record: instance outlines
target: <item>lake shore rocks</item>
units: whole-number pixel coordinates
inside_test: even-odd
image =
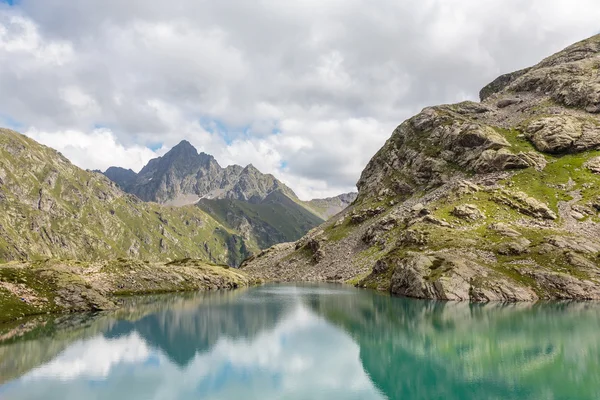
[[[114,296],[185,291],[232,289],[250,285],[253,281],[242,272],[227,266],[211,265],[198,260],[184,259],[166,263],[154,263],[125,259],[96,262],[84,262],[69,260],[49,260],[33,262],[13,262],[0,265],[0,323],[38,314],[108,310],[118,308],[119,304]]]

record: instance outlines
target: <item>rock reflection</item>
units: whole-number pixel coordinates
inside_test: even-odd
[[[340,299],[333,297],[324,297],[310,303],[312,309],[349,333],[360,346],[363,366],[378,388],[390,398],[428,399],[433,398],[456,399],[505,398],[600,399],[600,305],[596,303],[571,302],[559,303],[479,304],[421,301],[376,295]]]
[[[22,337],[9,339],[0,345],[0,373],[5,383],[0,389],[0,398],[45,399],[122,398],[293,399],[431,399],[530,399],[600,399],[600,305],[595,303],[493,304],[484,305],[420,301],[388,297],[377,293],[330,285],[300,286],[271,286],[221,293],[132,298],[117,313],[55,318],[48,320]]]

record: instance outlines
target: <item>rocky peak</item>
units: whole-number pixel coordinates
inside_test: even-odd
[[[597,104],[598,97],[586,98],[586,93],[591,94],[598,83],[594,72],[598,65],[598,58],[600,51],[600,34],[574,44],[568,47],[562,51],[548,57],[533,67],[502,75],[486,86],[479,93],[482,102],[492,95],[516,90],[526,92],[542,92],[560,101],[568,100],[563,96],[575,96],[579,98],[578,105],[584,106]],[[575,84],[586,82],[591,83],[591,87],[579,87]],[[560,95],[560,91],[565,91]],[[574,91],[579,94],[572,93]]]
[[[119,167],[109,167],[103,174],[107,177],[112,181],[116,183],[122,188],[126,188],[133,183],[134,183],[137,177],[137,173],[130,169],[126,169]],[[95,172],[100,172],[99,170]]]
[[[165,154],[164,158],[187,157],[192,158],[197,156],[198,154],[196,149],[191,143],[186,140],[182,140],[181,142],[173,147]]]
[[[426,108],[417,115],[401,124],[393,133],[391,137],[365,168],[357,185],[362,196],[400,195],[409,196],[419,190],[436,187],[461,174],[512,171],[532,167],[537,168],[544,159],[537,153],[526,149],[523,140],[527,140],[540,152],[548,154],[564,154],[600,148],[600,82],[597,71],[600,66],[600,34],[573,45],[532,67],[501,76],[480,91],[481,103],[468,102]]]
[[[130,193],[135,194],[143,200],[176,205],[183,205],[197,202],[201,198],[205,197],[213,199],[232,199],[257,202],[263,200],[271,193],[276,190],[282,190],[290,197],[295,199],[296,195],[292,191],[270,174],[264,174],[251,164],[245,167],[234,165],[222,168],[213,156],[203,152],[198,153],[196,149],[187,141],[183,140],[163,156],[152,160],[134,177],[130,173],[125,180],[123,168],[109,168],[106,175]]]
[[[326,220],[347,208],[356,199],[358,194],[354,192],[350,193],[345,193],[337,196],[320,199],[314,199],[307,202],[307,205],[313,210],[322,218]]]

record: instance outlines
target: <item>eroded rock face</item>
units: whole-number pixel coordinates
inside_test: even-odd
[[[399,295],[418,298],[449,300],[496,301],[531,301],[539,298],[531,289],[522,286],[518,283],[499,278],[483,267],[471,261],[452,255],[442,253],[424,254],[410,254],[398,261],[391,280],[391,293]]]
[[[595,36],[587,40],[580,42],[546,59],[520,76],[504,88],[508,91],[543,93],[550,96],[553,101],[568,107],[577,107],[593,113],[600,102],[600,83],[597,78],[596,68],[598,64],[598,54],[600,47],[600,38]]]
[[[557,116],[553,117],[543,117],[535,120],[529,123],[525,130],[529,138],[539,151],[550,153],[556,153],[579,152],[592,149],[597,149],[600,145],[600,127],[596,123],[569,116]]]
[[[432,188],[448,181],[459,172],[456,166],[468,171],[487,172],[526,168],[529,166],[528,162],[510,150],[511,145],[503,136],[491,127],[468,118],[464,113],[466,105],[462,103],[453,107],[445,106],[426,108],[421,113],[405,122],[397,128],[384,146],[370,162],[363,172],[357,186],[362,193],[377,193],[387,186],[397,195],[409,195],[416,189],[421,187]]]
[[[509,84],[513,82],[518,78],[528,72],[532,68],[527,68],[515,72],[502,75],[489,84],[482,88],[479,94],[480,100],[483,101],[489,97],[505,89]]]

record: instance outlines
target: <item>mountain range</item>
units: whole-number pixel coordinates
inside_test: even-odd
[[[196,150],[189,142],[184,140],[174,147],[163,156],[151,160],[139,173],[118,167],[110,167],[103,173],[125,191],[147,202],[153,202],[177,207],[194,204],[228,228],[239,233],[252,246],[264,249],[278,243],[297,240],[310,230],[347,207],[357,197],[354,192],[330,198],[301,201],[291,189],[270,174],[263,174],[251,164],[245,167],[233,165],[222,168],[213,156]]]

